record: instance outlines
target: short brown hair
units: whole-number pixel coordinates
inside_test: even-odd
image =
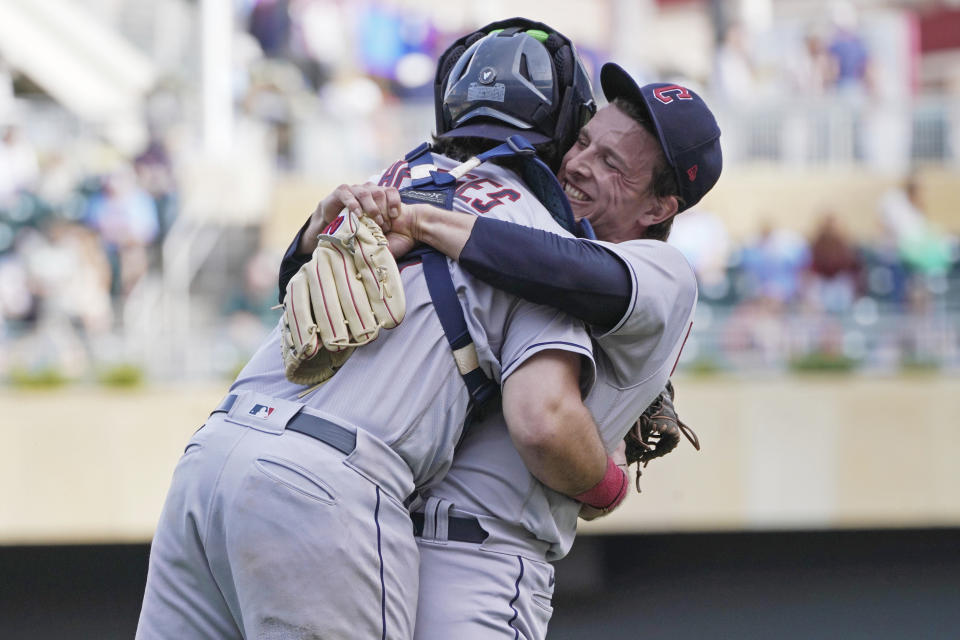
[[[676,197],[678,201],[678,210],[683,208],[684,201],[680,193],[674,172],[661,149],[651,180],[651,191],[654,197],[659,198],[670,196]],[[611,103],[641,126],[657,139],[657,133],[651,120],[644,109],[638,105],[621,97],[617,97]],[[666,241],[669,236],[675,215],[646,229],[644,238]]]

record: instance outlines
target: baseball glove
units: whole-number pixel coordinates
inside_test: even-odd
[[[639,480],[641,473],[641,462],[643,468],[653,459],[664,456],[674,450],[679,443],[681,432],[689,440],[696,450],[700,450],[699,440],[694,431],[680,420],[673,405],[674,391],[672,384],[668,379],[665,388],[656,400],[651,403],[625,437],[627,465],[637,463],[636,485],[638,493],[640,491]]]
[[[345,362],[355,348],[376,339],[381,328],[393,328],[401,322],[405,313],[405,296],[397,264],[388,249],[386,238],[376,223],[366,216],[359,217],[345,209],[318,237],[320,241],[311,258],[289,281],[284,300],[281,327],[285,374],[290,381],[299,384],[315,384],[325,381]]]

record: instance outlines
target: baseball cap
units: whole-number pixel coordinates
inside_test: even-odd
[[[721,132],[714,116],[702,98],[693,91],[680,85],[668,83],[653,83],[639,87],[626,71],[615,63],[608,62],[601,68],[601,87],[609,103],[619,97],[644,109],[650,117],[668,163],[673,168],[684,204],[680,211],[686,210],[696,204],[716,184],[722,169],[722,156],[719,138]]]

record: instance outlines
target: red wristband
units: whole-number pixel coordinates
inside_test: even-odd
[[[574,499],[595,508],[603,510],[610,510],[620,504],[627,494],[628,482],[628,477],[612,458],[608,456],[607,468],[603,479],[591,489],[574,497]]]

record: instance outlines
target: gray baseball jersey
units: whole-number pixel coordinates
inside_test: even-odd
[[[285,380],[278,328],[270,334],[230,388],[231,400],[195,435],[177,467],[153,544],[138,637],[412,637],[418,578],[417,553],[405,500],[415,487],[437,481],[448,468],[470,400],[432,306],[420,264],[402,270],[408,308],[403,323],[354,353],[331,380],[300,398],[305,388]],[[590,337],[579,323],[552,309],[521,301],[478,281],[448,263],[481,364],[488,376],[501,383],[534,353],[555,348],[583,355],[584,393],[593,381]],[[457,201],[460,209],[497,208],[514,221],[559,232],[559,227],[511,173],[491,165],[479,168],[460,182]],[[385,175],[402,187],[409,179],[397,164]],[[305,421],[327,434],[323,442],[301,432]],[[455,164],[442,158],[444,169]]]
[[[420,265],[402,269],[407,308],[405,320],[390,332],[390,340],[377,340],[354,353],[336,375],[302,401],[319,412],[349,422],[375,436],[396,451],[411,467],[415,484],[421,488],[444,474],[449,466],[469,399],[432,306]],[[482,368],[491,379],[500,384],[531,355],[547,349],[571,350],[586,356],[582,374],[584,390],[593,383],[590,344],[582,324],[553,309],[517,299],[472,277],[452,261],[447,261]],[[495,212],[499,218],[568,236],[509,170],[487,162],[458,181],[454,208],[468,212]],[[289,384],[277,362],[280,346],[279,330],[274,331],[238,376],[230,391],[247,389],[286,399],[295,399],[304,388]],[[379,177],[398,187],[407,186],[411,177],[400,162]],[[438,169],[449,170],[458,163],[435,154]],[[376,403],[368,401],[375,394]]]
[[[545,487],[529,474],[511,442],[501,415],[473,426],[464,437],[448,474],[426,492],[428,498],[455,505],[447,515],[478,517],[483,528],[492,534],[481,544],[461,544],[421,537],[421,603],[416,632],[417,640],[431,640],[446,637],[470,638],[505,637],[543,638],[554,580],[552,572],[533,571],[540,563],[565,556],[574,540],[580,503]],[[627,265],[632,279],[632,300],[627,313],[611,331],[594,336],[598,380],[585,401],[599,426],[605,446],[612,451],[648,405],[658,396],[672,372],[690,330],[697,297],[696,281],[691,267],[679,251],[660,241],[640,240],[617,244],[603,243]],[[450,588],[451,577],[466,570],[474,576],[469,597]],[[504,553],[513,559],[505,569]],[[520,525],[511,531],[508,522]]]

